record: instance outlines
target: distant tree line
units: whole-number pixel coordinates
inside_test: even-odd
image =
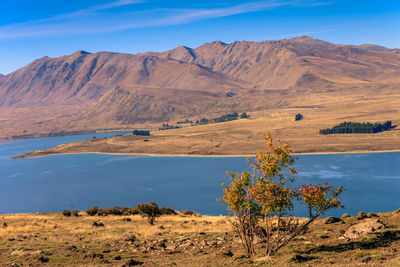
[[[161,130],[165,130],[174,129],[181,128],[180,126],[168,125],[170,124],[166,123],[162,125],[163,126],[158,129]]]
[[[393,128],[392,123],[391,121],[387,121],[384,123],[372,123],[368,122],[366,123],[362,123],[344,122],[331,128],[321,129],[319,133],[325,135],[330,134],[336,134],[357,133],[376,133],[389,130]]]
[[[133,133],[133,135],[148,136],[150,136],[150,131],[146,130],[135,130],[131,133]]]
[[[194,122],[191,120],[187,119],[184,121],[178,121],[177,124],[191,124]]]
[[[219,117],[210,119],[205,118],[201,118],[201,119],[196,121],[196,125],[203,125],[211,123],[219,123],[229,121],[236,120],[240,118],[246,118],[250,117],[244,112],[243,113],[239,115],[239,114],[235,112],[235,113],[223,115]]]

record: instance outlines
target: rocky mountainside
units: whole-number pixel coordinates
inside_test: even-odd
[[[208,43],[196,48],[190,48],[183,46],[161,53],[150,52],[136,55],[119,53],[101,52],[92,54],[84,51],[79,51],[71,55],[55,58],[44,57],[0,79],[0,106],[1,114],[0,136],[27,133],[63,131],[67,129],[94,129],[146,123],[154,123],[183,118],[189,118],[233,112],[264,110],[271,108],[282,108],[290,106],[289,95],[296,96],[348,89],[354,90],[367,88],[375,90],[389,87],[398,90],[400,82],[400,51],[374,45],[365,45],[355,46],[334,44],[307,37],[286,40],[259,42],[244,41],[227,44],[219,41]],[[30,119],[26,120],[27,111]]]

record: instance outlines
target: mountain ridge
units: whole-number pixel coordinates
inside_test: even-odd
[[[26,133],[62,131],[66,129],[97,129],[103,126],[124,127],[129,125],[158,123],[183,118],[196,118],[234,112],[246,112],[288,107],[292,101],[287,100],[288,96],[298,97],[332,91],[351,90],[397,90],[400,84],[400,50],[374,45],[350,45],[334,44],[309,37],[296,38],[261,42],[247,41],[239,41],[227,44],[221,41],[206,43],[195,48],[182,46],[163,52],[150,52],[134,54],[107,52],[91,53],[81,50],[65,56],[53,58],[45,57],[36,60],[16,71],[0,78],[0,108],[4,113],[0,119],[4,122],[0,127],[0,136],[5,136]],[[23,122],[28,109],[31,122]],[[7,129],[13,124],[13,130]]]

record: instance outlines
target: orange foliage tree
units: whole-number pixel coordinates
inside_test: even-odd
[[[297,236],[306,232],[309,226],[314,220],[322,215],[329,209],[343,206],[337,196],[343,191],[343,187],[334,188],[326,183],[322,185],[303,185],[294,190],[288,186],[295,179],[282,173],[287,169],[292,176],[298,173],[293,166],[295,159],[288,144],[273,145],[273,140],[268,133],[265,138],[268,151],[258,152],[255,159],[247,159],[254,172],[252,173],[245,171],[241,173],[228,173],[231,181],[229,185],[223,184],[223,195],[221,200],[226,206],[233,217],[231,221],[236,232],[239,236],[246,251],[250,255],[255,253],[253,241],[256,233],[265,239],[267,257],[273,255]],[[304,223],[299,223],[299,220],[291,215],[296,200],[308,207],[309,217]]]

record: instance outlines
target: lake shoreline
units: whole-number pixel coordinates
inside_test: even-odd
[[[254,157],[255,155],[228,154],[226,155],[213,155],[191,154],[168,154],[146,153],[123,153],[115,152],[117,153],[107,152],[76,152],[74,153],[51,153],[43,155],[27,156],[23,156],[26,154],[18,155],[11,158],[15,159],[34,158],[39,158],[51,156],[66,155],[81,155],[88,154],[88,155],[92,154],[105,155],[126,156],[149,157],[177,157],[200,158],[237,158],[244,157],[242,158]],[[317,152],[293,153],[292,155],[298,156],[303,155],[329,155],[352,154],[365,154],[388,153],[393,153],[400,152],[400,150],[380,150],[378,151],[358,151],[336,152]]]

